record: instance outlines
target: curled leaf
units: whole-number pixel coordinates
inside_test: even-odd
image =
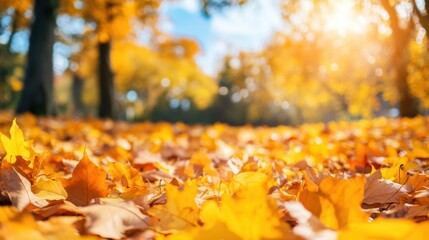
[[[49,205],[47,201],[35,195],[31,190],[31,185],[30,181],[21,174],[13,167],[9,168],[11,169],[3,168],[1,172],[2,181],[5,186],[7,193],[9,196],[13,206],[15,206],[18,210],[22,211],[24,209],[30,204],[40,208]]]

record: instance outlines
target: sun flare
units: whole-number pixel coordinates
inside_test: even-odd
[[[325,16],[326,25],[325,26],[327,31],[332,32],[336,32],[340,34],[344,34],[352,32],[355,33],[363,33],[366,28],[367,22],[364,16],[357,12],[355,8],[355,1],[347,0],[337,1],[330,4],[330,8],[326,12],[326,18]]]

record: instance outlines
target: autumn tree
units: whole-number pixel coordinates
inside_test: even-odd
[[[124,38],[131,30],[131,21],[134,19],[143,22],[154,16],[160,3],[159,1],[127,1],[127,2],[112,0],[104,1],[82,1],[82,7],[76,12],[88,22],[96,24],[95,31],[98,41],[97,47],[98,51],[98,75],[99,81],[98,85],[99,93],[99,109],[98,116],[104,118],[115,118],[115,86],[114,77],[111,64],[111,57],[112,39]]]
[[[53,45],[55,40],[54,35],[58,5],[58,1],[54,0],[34,0],[33,20],[30,31],[29,50],[28,50],[24,81],[24,86],[16,112],[18,113],[31,112],[38,115],[50,115],[54,114],[53,87]]]
[[[346,107],[351,114],[367,116],[371,115],[386,101],[397,105],[400,116],[414,117],[418,112],[417,100],[409,86],[409,71],[410,63],[408,45],[417,37],[415,12],[425,18],[425,13],[420,10],[416,12],[417,8],[409,1],[364,1],[360,2],[348,1],[335,1],[325,0],[321,1],[299,2],[287,1],[282,4],[286,24],[289,28],[289,33],[284,34],[285,38],[291,37],[297,41],[316,42],[308,49],[314,49],[311,54],[323,57],[315,62],[309,59],[310,63],[316,63],[316,67],[320,67],[317,79],[325,79],[327,90],[332,93],[340,94],[341,103],[347,103]],[[365,58],[369,61],[355,61]],[[340,83],[346,79],[347,84]],[[361,79],[358,81],[351,81],[351,79]],[[357,109],[365,109],[369,111],[361,111]],[[322,73],[330,69],[335,71],[329,71]],[[354,61],[349,57],[353,56]]]
[[[401,1],[397,1],[394,5],[388,0],[381,0],[381,6],[385,9],[389,16],[389,25],[392,32],[391,34],[392,48],[391,63],[395,72],[395,77],[394,84],[396,88],[398,96],[398,106],[401,117],[415,117],[418,113],[418,106],[415,98],[412,96],[408,82],[408,74],[407,70],[409,59],[406,46],[408,45],[414,32],[414,24],[412,20],[413,15],[411,14],[405,17],[409,19],[402,19],[397,9]]]

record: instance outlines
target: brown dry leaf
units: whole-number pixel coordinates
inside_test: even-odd
[[[403,185],[393,182],[389,180],[383,180],[382,175],[380,171],[376,171],[376,172],[367,178],[365,186],[365,193],[363,203],[368,204],[374,204],[378,203],[382,204],[389,203],[399,203],[399,198],[404,194],[412,191],[412,187],[408,185]]]
[[[63,185],[68,194],[67,200],[73,203],[78,206],[85,206],[89,204],[92,199],[97,198],[105,197],[109,192],[109,186],[106,181],[107,173],[99,168],[93,163],[89,159],[85,151],[83,157],[78,164],[74,170],[71,178],[62,180]]]
[[[48,205],[48,202],[45,200],[36,196],[31,190],[31,185],[30,181],[21,174],[13,167],[8,168],[4,166],[1,171],[1,180],[6,189],[7,193],[9,196],[13,206],[15,206],[18,210],[22,211],[30,204],[40,208]]]
[[[86,214],[85,223],[85,231],[89,234],[95,234],[105,238],[119,239],[124,237],[124,232],[128,230],[139,228],[147,227],[150,220],[148,216],[144,215],[134,203],[130,202],[120,202],[122,203],[110,204],[98,204],[82,207],[81,210]]]

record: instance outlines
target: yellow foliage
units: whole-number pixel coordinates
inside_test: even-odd
[[[187,181],[181,188],[183,189],[179,191],[178,187],[171,184],[166,184],[167,203],[164,205],[158,205],[153,207],[149,209],[149,213],[155,216],[158,220],[156,226],[159,230],[167,232],[172,232],[184,229],[188,229],[197,224],[199,210],[196,205],[195,200],[197,192],[197,181]]]
[[[3,159],[12,164],[16,162],[16,157],[20,156],[27,160],[31,160],[32,154],[32,146],[31,142],[24,140],[24,136],[22,131],[16,123],[16,119],[14,119],[11,126],[10,131],[10,138],[0,133],[0,139],[7,154]]]

